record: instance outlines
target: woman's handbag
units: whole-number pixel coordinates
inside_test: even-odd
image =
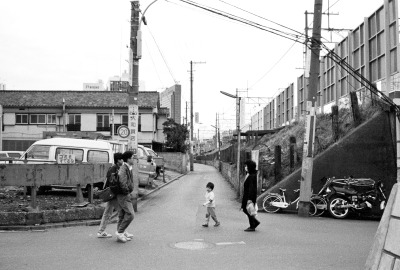
[[[247,206],[246,207],[247,212],[252,216],[256,216],[257,215],[258,207],[256,204],[255,206],[253,202],[248,202]]]
[[[97,194],[99,197],[103,202],[107,202],[111,200],[115,197],[115,195],[108,186],[107,188],[98,192]]]

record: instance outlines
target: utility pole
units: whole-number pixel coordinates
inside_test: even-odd
[[[219,116],[217,113],[217,122],[218,138],[218,159],[220,162],[220,149],[221,145],[220,136],[220,129],[219,120]]]
[[[193,64],[205,64],[205,62],[196,62],[190,61],[190,100],[191,104],[190,109],[190,120],[191,118],[190,125],[190,171],[193,171]]]
[[[240,185],[240,155],[241,151],[240,142],[241,135],[240,124],[240,107],[241,99],[238,95],[238,89],[236,89],[236,94],[237,106],[236,111],[237,137],[238,146],[237,159],[237,176],[238,182]]]
[[[218,148],[218,116],[216,112],[216,122],[215,129],[216,127],[215,139],[216,143],[215,145],[217,150]]]
[[[139,17],[140,7],[139,1],[131,1],[131,13],[130,52],[130,74],[128,92],[128,125],[130,133],[128,143],[128,150],[133,152],[135,156],[132,172],[134,184],[134,192],[136,192],[133,203],[135,210],[137,210],[138,184],[138,161],[137,157],[138,137],[137,138],[138,130],[138,125],[139,111],[138,104],[139,82],[139,61],[141,57],[141,33],[139,29],[140,25],[140,19]]]
[[[315,110],[317,98],[317,94],[319,70],[320,41],[321,35],[322,0],[315,0],[314,8],[313,29],[311,44],[311,50],[310,73],[309,86],[307,96],[307,112],[305,124],[306,132],[304,136],[303,159],[301,176],[300,187],[300,195],[298,215],[304,217],[309,217],[310,198],[312,194],[311,190],[313,166],[314,145],[315,133]]]
[[[186,118],[185,116],[186,123],[186,128],[187,126],[187,121],[188,123],[187,118],[188,120],[187,116],[188,104],[188,103],[186,100]]]

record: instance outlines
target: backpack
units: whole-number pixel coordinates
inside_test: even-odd
[[[116,172],[111,174],[108,185],[109,185],[110,189],[111,190],[114,195],[121,193],[119,191],[119,180],[118,171]]]

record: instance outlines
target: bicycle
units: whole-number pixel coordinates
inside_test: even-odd
[[[271,193],[264,198],[263,203],[263,209],[268,213],[275,213],[282,209],[288,208],[291,205],[296,204],[296,209],[298,209],[298,207],[300,196],[298,197],[293,201],[287,202],[286,199],[285,193],[286,189],[279,188],[282,194],[275,193]],[[310,200],[309,214],[310,216],[314,216],[317,210],[315,204],[311,201]],[[297,193],[301,190],[299,189],[295,189],[294,192]]]

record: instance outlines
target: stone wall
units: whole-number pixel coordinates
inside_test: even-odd
[[[229,163],[221,162],[217,161],[219,160],[211,160],[213,161],[205,160],[199,160],[195,162],[198,163],[215,167],[218,171],[219,170],[222,175],[232,186],[235,190],[238,196],[241,197],[243,190],[243,185],[240,184],[243,180],[242,178],[240,182],[238,182],[237,177],[236,163],[235,165]]]
[[[392,189],[387,206],[382,217],[368,258],[366,264],[365,269],[370,270],[393,270],[400,269],[400,197],[399,184],[395,184]]]
[[[160,152],[159,155],[160,156],[164,158],[164,165],[167,170],[172,170],[178,172],[182,174],[186,174],[188,170],[187,166],[188,166],[189,159],[188,155],[183,153],[177,152]]]
[[[351,175],[356,178],[371,178],[376,181],[380,180],[384,183],[385,189],[385,195],[388,196],[392,187],[396,182],[396,158],[390,120],[390,116],[388,112],[381,112],[355,129],[339,141],[314,158],[312,180],[312,189],[316,192],[320,190],[324,183],[321,179],[324,177],[331,177],[342,178]],[[279,188],[287,189],[286,198],[289,202],[296,199],[299,194],[292,191],[298,189],[300,185],[298,181],[301,179],[301,168],[300,168],[258,197],[257,201],[260,205],[267,194],[273,192],[279,193]],[[286,210],[291,210],[296,211],[294,203]]]

